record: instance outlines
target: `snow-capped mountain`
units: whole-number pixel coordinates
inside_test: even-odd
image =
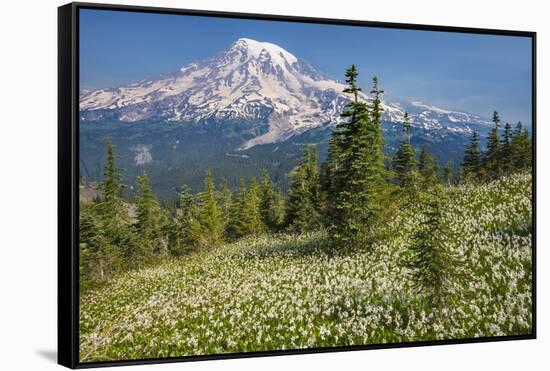
[[[313,128],[339,123],[341,110],[350,97],[342,92],[345,85],[329,78],[315,69],[312,65],[275,44],[240,38],[226,50],[211,58],[186,65],[176,72],[159,78],[119,87],[83,92],[80,97],[80,113],[82,121],[108,121],[133,122],[145,120],[180,122],[205,122],[228,123],[241,120],[253,121],[262,129],[260,134],[246,141],[241,148],[249,148],[261,144],[281,142]],[[412,125],[421,128],[463,133],[468,133],[478,125],[486,126],[489,121],[477,115],[442,109],[419,102],[405,103],[384,103],[383,119],[389,122],[401,122],[405,111],[410,112]]]

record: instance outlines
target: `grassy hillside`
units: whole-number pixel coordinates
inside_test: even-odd
[[[433,312],[414,288],[410,269],[405,267],[411,233],[417,227],[419,211],[412,207],[403,210],[386,226],[389,238],[374,246],[336,253],[328,247],[324,232],[297,236],[283,235],[249,238],[169,262],[153,268],[123,274],[100,287],[82,292],[80,308],[80,361],[92,361],[177,356],[348,345],[522,334],[531,333],[531,230],[531,177],[526,173],[485,185],[452,187],[446,189],[452,201],[446,206],[446,217],[450,220],[451,236],[448,243],[463,263],[456,268],[459,274],[454,282],[449,307],[435,321]]]

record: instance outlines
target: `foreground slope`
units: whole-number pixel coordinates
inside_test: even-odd
[[[531,175],[521,174],[485,185],[450,187],[453,202],[447,206],[447,216],[451,224],[452,249],[465,262],[459,268],[461,275],[453,284],[452,301],[441,323],[434,324],[432,311],[422,302],[422,296],[414,291],[410,271],[403,263],[410,238],[418,223],[418,210],[413,207],[400,212],[387,226],[391,239],[367,249],[336,253],[328,249],[323,232],[300,236],[278,235],[246,239],[149,269],[125,274],[106,283],[103,287],[83,293],[81,300],[80,328],[81,362],[93,361],[319,347],[457,338],[527,334],[531,332],[532,317],[531,264]]]

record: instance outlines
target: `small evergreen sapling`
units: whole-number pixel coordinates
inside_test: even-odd
[[[414,284],[414,288],[420,297],[426,301],[427,306],[433,310],[434,318],[436,322],[440,323],[445,320],[446,308],[451,301],[453,293],[453,285],[460,274],[461,259],[454,251],[452,245],[453,238],[445,209],[449,201],[442,186],[436,184],[427,191],[420,193],[418,200],[419,220],[418,225],[412,236],[407,263],[405,264],[410,270]]]
[[[479,137],[478,133],[474,131],[470,140],[469,144],[466,149],[462,165],[462,176],[463,180],[470,181],[479,181],[481,178],[481,154],[479,146]]]

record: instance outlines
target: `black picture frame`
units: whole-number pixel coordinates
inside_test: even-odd
[[[114,5],[77,2],[58,7],[58,363],[69,368],[83,368],[191,361],[313,353],[424,346],[535,339],[537,326],[536,302],[536,163],[536,132],[537,124],[536,101],[536,32],[428,25],[290,16],[195,10],[138,6]],[[339,25],[349,25],[399,29],[439,31],[446,32],[495,35],[519,36],[530,38],[532,43],[532,154],[533,158],[532,183],[533,198],[532,213],[533,236],[532,255],[532,333],[527,335],[488,337],[404,343],[378,344],[357,346],[284,350],[151,359],[142,359],[81,363],[79,359],[79,250],[78,245],[79,185],[79,104],[79,9],[90,9],[133,12],[247,19]]]

